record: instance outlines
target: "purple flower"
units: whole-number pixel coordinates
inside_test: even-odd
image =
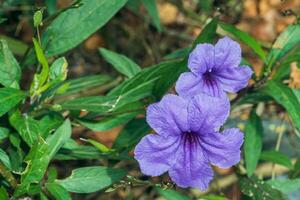
[[[207,94],[198,95],[188,100],[176,95],[168,94],[158,103],[150,105],[147,110],[147,123],[154,129],[157,134],[150,134],[144,137],[135,148],[135,158],[139,163],[142,173],[152,176],[158,176],[168,171],[170,177],[179,187],[192,187],[204,190],[208,187],[209,183],[213,177],[213,173],[210,164],[223,168],[227,168],[234,165],[240,161],[240,148],[243,142],[243,133],[238,129],[234,128],[225,130],[221,134],[219,131],[220,127],[225,121],[229,114],[230,105],[228,98],[219,98],[206,95]]]
[[[247,86],[248,81],[253,73],[249,66],[243,66],[239,67],[241,60],[241,49],[239,44],[227,37],[220,39],[215,46],[208,44],[198,44],[189,56],[188,62],[188,66],[191,72],[182,73],[176,84],[176,90],[179,95],[187,97],[191,97],[201,93],[205,93],[214,96],[221,96],[225,94],[225,92],[230,92],[234,93]]]

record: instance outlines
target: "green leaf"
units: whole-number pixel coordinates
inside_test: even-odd
[[[9,157],[5,151],[0,148],[0,160],[7,168],[7,169],[11,170],[12,166],[11,168],[11,162]]]
[[[103,48],[100,48],[99,51],[106,61],[110,63],[116,70],[128,77],[132,77],[142,70],[141,69],[134,61],[123,55],[119,54],[116,53]]]
[[[297,45],[300,43],[300,37],[298,37],[300,34],[300,25],[298,24],[292,24],[294,25],[289,25],[279,36],[274,43],[270,52],[266,59],[267,65],[264,71],[265,73],[269,73],[272,69],[273,67],[276,63],[278,61],[282,58],[291,50]]]
[[[251,197],[252,200],[263,200],[261,199],[268,200],[274,200],[274,199],[278,200],[282,200],[286,199],[280,191],[276,189],[274,189],[268,184],[261,180],[260,180],[256,177],[253,176],[249,178],[243,177],[239,178],[239,185],[241,189],[242,193],[250,197]]]
[[[178,49],[171,53],[165,56],[164,55],[164,59],[170,60],[173,59],[177,59],[185,57],[188,55],[191,49],[190,47],[186,47],[184,48]]]
[[[172,190],[169,189],[165,190],[164,190],[157,188],[158,191],[160,195],[166,199],[167,200],[189,200],[190,198],[179,193],[179,192]]]
[[[256,39],[252,37],[247,33],[240,30],[234,26],[224,23],[219,23],[220,27],[225,31],[232,34],[234,37],[238,39],[244,43],[249,47],[264,61],[265,61],[266,57],[265,53],[261,46],[256,40]]]
[[[249,177],[253,174],[256,168],[262,149],[263,128],[262,123],[258,115],[256,114],[255,109],[253,109],[250,115],[250,117],[246,125],[245,134],[244,150],[247,173]]]
[[[278,151],[263,151],[261,154],[260,159],[266,161],[275,162],[273,163],[279,164],[286,167],[290,169],[293,169],[293,165],[289,158],[285,155],[282,153]]]
[[[64,118],[60,115],[56,113],[49,113],[49,114],[45,116],[39,121],[40,131],[40,135],[44,136],[43,137],[43,138],[47,138],[50,133],[50,132],[55,130],[64,122]]]
[[[291,89],[287,86],[281,83],[273,81],[268,81],[266,85],[263,89],[262,91],[266,94],[273,98],[276,102],[284,107],[291,118],[297,129],[300,130],[300,104],[292,89]]]
[[[35,120],[27,115],[22,116],[20,112],[18,111],[14,111],[16,112],[12,113],[9,119],[11,125],[17,130],[19,134],[22,138],[28,145],[28,146],[32,147],[37,141],[40,133],[40,129],[38,121]]]
[[[268,180],[270,181],[266,182],[274,188],[282,192],[283,193],[290,193],[296,191],[300,189],[300,179],[298,178],[290,180],[292,179],[276,180]]]
[[[95,147],[101,152],[106,153],[111,151],[110,149],[103,144],[97,141],[90,139],[85,140],[87,139],[85,139],[81,139],[91,144]]]
[[[54,134],[49,136],[46,141],[49,145],[51,149],[49,152],[49,156],[52,157],[56,154],[59,149],[66,143],[71,136],[72,131],[71,126],[69,119],[67,119],[54,133]]]
[[[0,116],[4,115],[5,113],[9,111],[13,108],[21,101],[26,98],[26,93],[22,91],[12,88],[0,88],[0,106],[1,104],[0,111]]]
[[[200,200],[227,200],[229,199],[223,196],[211,195],[207,195],[209,196],[204,196],[199,199]]]
[[[46,141],[45,141],[40,137],[36,143],[34,144],[29,153],[25,159],[25,161],[27,164],[26,168],[21,177],[21,184],[16,188],[15,196],[19,196],[23,194],[28,192],[30,184],[35,183],[39,183],[43,177],[45,173],[51,159],[70,137],[71,135],[71,125],[69,120],[67,119],[55,132],[54,134],[48,137]]]
[[[29,47],[28,46],[27,44],[20,40],[10,37],[9,37],[5,35],[1,35],[0,33],[0,41],[1,41],[5,40],[7,44],[9,49],[10,49],[13,54],[20,56],[24,56],[24,55]]]
[[[216,37],[217,36],[216,32],[218,23],[218,19],[217,18],[213,18],[204,28],[194,42],[193,45],[192,49],[194,49],[195,46],[200,43],[212,43]]]
[[[34,23],[34,27],[37,27],[41,25],[43,18],[43,14],[41,10],[39,10],[35,12],[33,18]]]
[[[9,200],[9,196],[6,190],[3,186],[1,186],[0,191],[0,199],[3,200]]]
[[[139,112],[132,112],[130,113],[125,113],[117,115],[112,117],[108,117],[100,120],[101,121],[93,121],[81,120],[77,120],[80,124],[94,131],[104,131],[109,130],[115,127],[125,123],[127,122],[136,116]]]
[[[69,9],[63,12],[56,18],[53,21],[46,29],[42,36],[42,45],[46,52],[47,57],[50,56],[61,54],[75,47],[83,41],[109,21],[125,4],[128,0],[80,0],[80,6],[75,8]]]
[[[294,165],[293,170],[290,170],[289,174],[289,178],[291,179],[295,179],[300,177],[300,159],[297,159],[296,163]]]
[[[33,42],[35,50],[36,56],[39,62],[42,66],[42,68],[40,74],[38,75],[39,87],[40,87],[45,84],[47,80],[49,75],[49,67],[48,62],[44,54],[43,50],[38,41],[34,38],[33,37]]]
[[[71,198],[67,190],[63,187],[56,183],[46,183],[45,185],[47,190],[48,190],[53,197],[57,200],[71,200]]]
[[[15,191],[15,192],[14,196],[17,197],[28,192],[31,183],[38,183],[43,177],[48,165],[50,161],[50,158],[48,154],[49,150],[49,145],[40,137],[36,143],[34,144],[29,153],[25,159],[25,161],[27,164],[25,171],[22,173],[21,180],[21,184],[18,185]]]
[[[0,84],[4,85],[6,87],[13,87],[17,88],[20,86],[18,86],[21,76],[21,69],[17,61],[9,49],[6,41],[1,39],[0,40]]]
[[[0,141],[8,137],[9,131],[9,129],[2,127],[0,127]]]
[[[153,79],[151,80],[143,83],[139,85],[132,89],[120,94],[119,96],[102,96],[82,97],[78,98],[68,101],[65,102],[61,105],[63,109],[74,110],[84,110],[103,113],[112,112],[121,107],[127,104],[138,101],[139,100],[150,95],[155,81],[157,79]]]
[[[154,25],[155,25],[156,29],[160,32],[162,28],[161,29],[161,25],[159,15],[157,8],[156,1],[154,0],[142,0],[143,3],[147,11],[151,17]]]
[[[66,79],[67,75],[67,69],[68,65],[67,60],[63,57],[56,59],[52,64],[50,68],[50,74],[49,76],[50,80],[55,81],[64,81]]]
[[[55,180],[57,181],[55,182],[64,187],[67,191],[71,192],[80,193],[88,193],[95,192],[101,189],[105,188],[118,181],[125,176],[126,172],[125,170],[119,169],[109,168],[101,166],[96,166],[94,167],[86,167],[80,168],[73,170],[71,176],[61,180]]]
[[[131,150],[140,140],[141,138],[147,134],[151,130],[146,121],[144,118],[140,118],[142,119],[135,119],[131,121],[123,128],[121,132],[116,139],[114,143],[112,148],[120,150],[126,150],[127,152]]]

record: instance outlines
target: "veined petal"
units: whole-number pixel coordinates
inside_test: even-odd
[[[229,115],[230,109],[230,103],[228,98],[226,97],[219,98],[210,96],[205,94],[200,94],[202,95],[198,95],[191,99],[188,106],[188,120],[191,132],[196,132],[202,135],[203,134],[214,132],[219,130],[220,126],[224,124]]]
[[[178,150],[176,155],[177,157],[175,164],[169,169],[169,175],[172,180],[179,186],[183,188],[190,187],[197,188],[201,190],[205,190],[208,188],[209,184],[213,177],[213,172],[198,142],[187,141],[182,137],[181,143]]]
[[[187,101],[181,97],[176,95],[168,94],[163,97],[163,98],[159,103],[155,103],[151,105],[147,108],[147,117],[146,115],[147,122],[158,134],[162,135],[179,134],[188,130],[189,128],[187,120]]]
[[[212,164],[221,168],[227,168],[232,166],[236,164],[240,161],[240,149],[243,142],[244,134],[237,128],[232,128],[226,130],[221,133],[217,132],[208,134],[201,137],[201,146],[211,164]]]
[[[135,158],[139,163],[142,173],[146,175],[153,176],[157,176],[169,170],[170,166],[172,166],[176,159],[176,153],[178,149],[180,142],[180,137],[179,139],[173,136],[165,137],[155,134],[151,134],[144,137],[139,143],[134,150]]]
[[[199,75],[203,74],[204,73],[208,70],[212,68],[214,65],[214,46],[210,44],[198,44],[195,48],[190,54],[188,60],[188,66],[189,68],[194,74]]]
[[[200,93],[203,87],[203,83],[202,76],[198,76],[190,72],[184,72],[186,73],[182,73],[176,83],[176,88],[175,86],[176,91],[180,96],[187,97],[192,97]]]
[[[251,77],[253,73],[252,69],[250,67],[246,66],[240,66],[242,67],[227,68],[217,73],[215,77],[218,82],[225,91],[234,93],[237,92],[248,85],[248,82]]]
[[[217,42],[215,46],[215,69],[217,70],[221,70],[225,68],[232,67],[238,67],[241,61],[241,49],[239,44],[228,37],[224,37]]]

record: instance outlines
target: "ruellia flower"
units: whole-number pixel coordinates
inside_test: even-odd
[[[213,172],[210,164],[223,168],[231,167],[240,161],[240,148],[243,142],[243,133],[237,128],[228,129],[219,133],[220,126],[225,122],[229,114],[230,106],[228,98],[222,98],[214,97],[204,94],[193,97],[188,100],[177,95],[167,94],[160,102],[150,105],[147,110],[147,121],[157,134],[150,134],[144,137],[135,148],[135,158],[139,163],[142,173],[151,176],[158,176],[168,171],[170,178],[179,186],[184,188],[189,187],[198,188],[205,191],[213,177]]]
[[[217,42],[215,46],[208,44],[198,44],[189,56],[188,63],[188,67],[191,72],[182,73],[176,84],[176,91],[181,96],[189,97],[194,96],[200,93],[205,93],[214,96],[222,96],[227,92],[234,93],[247,86],[248,81],[253,73],[250,67],[246,66],[239,66],[241,61],[241,49],[239,44],[227,37],[224,37]]]

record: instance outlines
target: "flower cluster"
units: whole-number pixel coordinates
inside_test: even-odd
[[[243,134],[239,129],[235,128],[228,129],[220,132],[220,127],[224,124],[230,113],[230,102],[225,92],[236,92],[245,87],[252,74],[252,70],[247,66],[239,66],[241,59],[241,49],[239,44],[227,37],[219,40],[215,46],[208,44],[200,44],[191,52],[188,62],[188,66],[191,72],[182,73],[176,84],[176,90],[179,95],[168,94],[164,96],[160,102],[150,105],[147,110],[147,122],[153,128],[156,133],[145,136],[135,148],[135,159],[139,162],[142,173],[152,176],[158,176],[168,171],[170,177],[179,187],[192,187],[204,190],[208,188],[209,184],[213,177],[213,171],[210,164],[223,168],[231,167],[240,161],[240,149],[243,142]]]

